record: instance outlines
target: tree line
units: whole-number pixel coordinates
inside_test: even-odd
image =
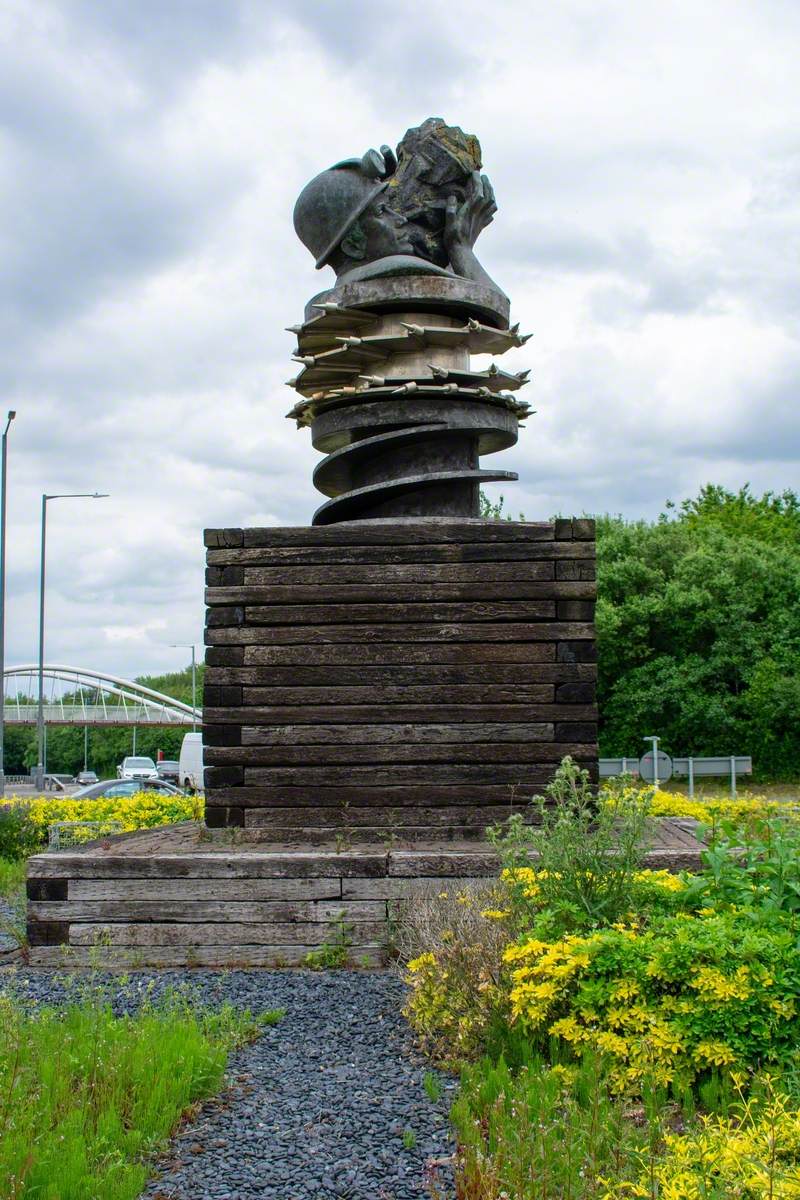
[[[661,735],[666,752],[679,755],[752,754],[757,777],[786,781],[800,777],[800,497],[792,491],[755,496],[746,485],[736,493],[708,484],[692,499],[672,505],[653,523],[603,515],[597,522],[598,582],[597,623],[601,754],[608,756],[641,753],[643,735]]]

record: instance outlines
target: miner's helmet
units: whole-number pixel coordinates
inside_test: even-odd
[[[315,257],[317,270],[323,267],[358,219],[371,203],[387,186],[387,155],[370,149],[363,157],[345,160],[320,173],[305,186],[296,203],[294,211],[294,226],[298,236]]]

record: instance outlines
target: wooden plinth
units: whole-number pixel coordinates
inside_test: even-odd
[[[209,530],[204,731],[208,827],[241,827],[264,840],[332,840],[337,834],[382,840],[395,835],[422,840],[475,837],[540,791],[563,756],[570,755],[597,777],[594,614],[595,547],[593,521],[564,519],[546,523],[432,520],[422,522],[366,521],[325,527]]]
[[[28,932],[30,962],[35,966],[84,967],[97,963],[105,968],[188,966],[222,967],[292,965],[302,963],[307,952],[335,939],[338,919],[345,920],[352,964],[379,964],[390,954],[391,924],[398,903],[418,893],[472,885],[498,873],[498,860],[490,847],[473,843],[430,843],[383,848],[364,844],[336,850],[292,846],[239,844],[239,831],[209,831],[192,822],[102,839],[75,850],[43,853],[28,860]],[[697,869],[701,845],[676,821],[662,821],[646,864],[652,868]]]

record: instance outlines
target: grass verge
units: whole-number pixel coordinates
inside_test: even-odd
[[[191,1106],[221,1089],[228,1052],[256,1037],[264,1024],[276,1023],[282,1014],[276,1011],[256,1017],[226,1005],[214,1011],[195,1005],[185,994],[174,992],[156,1004],[146,1001],[134,1016],[114,1016],[109,996],[98,986],[88,986],[61,1008],[32,1009],[12,992],[0,994],[0,1179],[5,1180],[3,1196],[14,1200],[135,1200],[150,1174],[150,1162]]]

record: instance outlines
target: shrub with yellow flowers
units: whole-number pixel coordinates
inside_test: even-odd
[[[798,930],[795,920],[777,913],[756,922],[750,913],[734,912],[704,915],[681,914],[661,918],[644,929],[621,924],[548,942],[531,937],[508,947],[503,958],[510,973],[511,1019],[521,1024],[534,1043],[545,1047],[550,1037],[570,1045],[579,1058],[587,1047],[608,1054],[616,1084],[629,1090],[646,1078],[665,1085],[676,1081],[686,1086],[714,1069],[735,1069],[788,1059],[800,1033],[800,964],[796,950]]]
[[[110,828],[127,832],[190,820],[203,820],[204,802],[202,797],[143,790],[130,796],[77,799],[66,797],[41,796],[30,799],[11,797],[0,806],[0,856],[11,858],[23,857],[47,844],[47,828],[51,823],[63,821],[86,821],[108,823]]]
[[[543,1200],[562,1195],[578,1200],[800,1200],[800,822],[795,811],[754,796],[737,801],[696,801],[619,781],[604,792],[599,806],[583,771],[566,759],[545,796],[535,798],[530,823],[514,817],[493,835],[504,867],[485,897],[460,896],[460,913],[428,914],[409,965],[407,1013],[425,1043],[441,1060],[463,1067],[461,1090],[452,1112],[457,1135],[456,1188],[461,1200]],[[644,853],[652,815],[692,816],[706,826],[701,869],[694,875],[645,870]],[[764,1068],[774,1073],[777,1084],[759,1089]]]
[[[743,795],[736,799],[714,797],[707,799],[687,796],[681,793],[653,787],[639,787],[628,783],[624,790],[629,796],[646,796],[651,817],[692,819],[704,824],[710,824],[722,820],[731,820],[746,824],[754,819],[761,819],[774,815],[778,807],[794,812],[794,806],[779,805],[762,795]],[[608,785],[601,790],[600,797],[602,804],[616,803],[616,792],[613,786]]]
[[[632,1177],[627,1170],[621,1173],[628,1177],[608,1182],[602,1200],[710,1200],[733,1198],[743,1200],[800,1200],[800,1110],[796,1101],[768,1082],[766,1095],[746,1099],[742,1093],[738,1112],[728,1116],[703,1114],[682,1133],[666,1132],[658,1155],[639,1153],[640,1169]]]

